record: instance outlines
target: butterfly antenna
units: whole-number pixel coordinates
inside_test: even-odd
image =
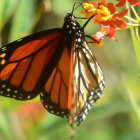
[[[82,28],[84,29],[92,18],[97,14],[93,14],[85,23]]]
[[[72,12],[71,12],[73,16],[74,9],[75,11],[75,6],[77,2],[75,2],[72,9]]]
[[[71,14],[72,12],[72,16],[75,9],[76,10],[82,3],[86,1],[86,2],[90,2],[87,0],[83,0],[82,2],[78,2],[78,1],[74,3],[72,10]],[[77,6],[75,5],[78,4]]]

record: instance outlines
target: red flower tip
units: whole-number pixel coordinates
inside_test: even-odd
[[[113,15],[116,17],[121,17],[119,18],[123,17],[128,13],[128,9],[126,9],[122,11]]]
[[[121,7],[125,5],[126,1],[127,1],[131,4],[129,5],[136,6],[140,4],[140,2],[137,1],[139,0],[116,0],[120,2],[117,4],[116,3],[116,7]]]
[[[116,7],[115,9],[114,4],[110,3],[105,4],[106,8],[107,7],[111,14],[114,14],[116,11]]]
[[[106,3],[106,0],[101,0],[100,5],[102,5]]]
[[[139,0],[129,0],[127,1],[131,4],[129,5],[136,6],[140,4],[140,2],[137,1]]]
[[[124,20],[119,18],[115,18],[114,23],[114,24],[120,28],[121,28],[125,29],[127,25],[127,24]]]

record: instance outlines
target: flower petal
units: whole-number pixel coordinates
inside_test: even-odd
[[[114,40],[117,40],[116,36],[115,38],[116,29],[113,24],[110,24],[110,26],[107,26],[101,25],[101,32],[104,32],[105,37],[107,34],[107,38],[108,37]]]
[[[103,6],[106,6],[109,10],[112,15],[113,14],[116,12],[116,7],[115,9],[114,4],[110,3],[108,3]]]
[[[124,20],[116,17],[114,20],[114,24],[120,28],[126,28],[127,24]]]
[[[103,32],[99,31],[94,35],[92,36],[96,41],[100,42],[104,37],[105,36]]]
[[[136,0],[129,0],[127,1],[131,4],[129,5],[136,6],[140,4],[140,2],[139,2]]]
[[[118,40],[115,36],[116,30],[116,28],[112,27],[110,27],[110,29],[109,38],[110,38],[117,41]]]
[[[94,1],[92,1],[88,3],[91,4],[96,8],[98,7],[98,3]]]
[[[101,0],[100,5],[101,5],[105,4],[106,0]]]
[[[127,0],[116,0],[120,2],[114,6],[118,7],[121,7],[125,5],[126,1]]]
[[[104,44],[103,43],[101,40],[99,43],[95,42],[93,43],[93,47],[96,48],[96,47],[100,47]]]
[[[126,9],[122,11],[113,15],[116,17],[123,17],[128,13],[128,9]]]

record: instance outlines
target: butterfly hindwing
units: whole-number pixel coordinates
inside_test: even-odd
[[[68,117],[69,112],[68,107],[68,92],[69,84],[70,66],[70,54],[67,46],[64,46],[64,48],[62,52],[62,54],[59,60],[49,78],[46,82],[45,86],[40,95],[41,101],[46,109],[51,113],[62,117]]]
[[[94,103],[95,103],[97,99],[99,99],[104,88],[104,78],[101,70],[99,66],[86,41],[85,40],[81,46],[79,44],[75,44],[74,55],[74,75],[73,79],[74,91],[74,114],[74,119],[77,124],[81,124],[79,123],[84,120],[88,112],[91,108],[93,104]]]

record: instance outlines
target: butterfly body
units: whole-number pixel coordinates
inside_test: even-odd
[[[71,118],[72,123],[80,124],[80,122],[84,120],[87,114],[91,107],[96,101],[100,96],[104,88],[104,78],[100,68],[97,63],[95,58],[92,53],[85,39],[85,35],[84,30],[76,20],[72,14],[69,12],[65,18],[64,24],[62,28],[57,28],[44,31],[25,37],[0,48],[0,95],[12,98],[19,100],[30,100],[40,94],[41,101],[44,106],[50,113],[63,117]]]

